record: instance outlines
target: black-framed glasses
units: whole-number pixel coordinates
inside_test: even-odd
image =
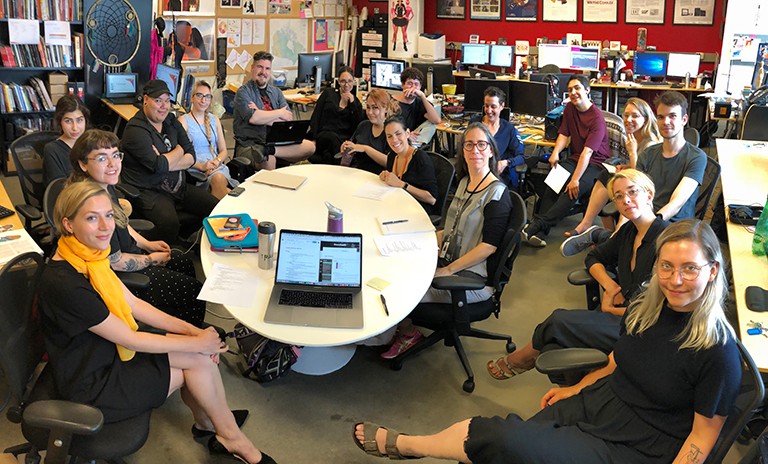
[[[643,190],[637,187],[629,188],[626,192],[620,192],[614,193],[614,197],[615,201],[620,202],[624,201],[626,197],[633,199],[635,199]]]
[[[203,100],[211,100],[213,96],[211,95],[213,94],[207,94],[199,93],[199,92],[194,94],[195,97],[200,99]]]
[[[92,158],[87,158],[88,161],[94,161],[100,164],[103,164],[107,162],[111,159],[113,161],[122,161],[124,157],[124,153],[119,151],[109,155],[105,154],[101,154],[96,156]]]
[[[476,146],[478,150],[483,151],[489,147],[490,143],[486,141],[482,141],[474,142],[470,141],[466,141],[462,143],[464,151],[470,152],[473,151]]]
[[[680,274],[685,281],[693,281],[698,278],[702,269],[707,266],[711,266],[714,262],[709,262],[702,265],[688,264],[685,265],[680,268],[676,268],[667,262],[659,262],[657,268],[658,277],[662,279],[670,279],[676,274]]]

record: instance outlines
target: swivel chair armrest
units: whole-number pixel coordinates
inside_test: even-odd
[[[243,166],[241,167],[249,166],[251,165],[251,161],[250,159],[243,156],[238,156],[240,157],[233,157],[232,161],[231,159],[228,164],[234,163],[236,165]]]
[[[149,286],[150,280],[148,276],[135,272],[115,272],[118,277],[123,283],[127,288],[136,290],[145,289]]]
[[[34,427],[63,431],[78,435],[91,435],[101,430],[104,420],[102,412],[93,406],[61,400],[41,400],[29,404],[25,409],[23,415],[24,422]]]
[[[187,169],[186,173],[190,178],[194,180],[193,184],[194,183],[199,182],[204,182],[207,178],[204,173],[199,172],[195,172],[188,170]]]
[[[18,204],[14,205],[15,210],[18,212],[29,222],[40,220],[43,218],[42,213],[39,209],[33,206],[25,204]]]
[[[570,284],[578,286],[582,286],[590,284],[597,281],[592,276],[587,269],[581,269],[570,272],[566,278]],[[614,273],[607,270],[606,272],[610,278],[615,279],[616,277]]]
[[[615,203],[611,201],[604,206],[600,212],[599,215],[603,217],[618,217],[619,213]]]
[[[138,198],[141,192],[135,187],[131,185],[122,183],[115,184],[115,188],[121,192],[125,197],[130,199],[134,198]]]
[[[143,235],[147,232],[153,231],[155,227],[153,222],[145,219],[129,219],[129,223],[132,228],[139,233]]]
[[[535,366],[538,371],[544,374],[559,374],[577,370],[590,370],[602,367],[608,364],[608,356],[604,353],[598,350],[589,348],[567,348],[548,351],[539,355],[535,362]]]
[[[453,275],[449,276],[435,277],[432,282],[431,286],[434,288],[444,290],[478,290],[483,289],[486,285],[485,279],[483,280],[472,278]]]
[[[528,171],[528,167],[526,163],[525,163],[518,165],[514,166],[515,171],[519,174],[522,174],[527,172]]]

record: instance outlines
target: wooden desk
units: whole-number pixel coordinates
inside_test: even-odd
[[[737,330],[742,341],[761,372],[768,372],[768,338],[759,335],[755,336],[747,334],[747,324],[751,321],[759,322],[768,328],[768,312],[753,312],[745,307],[745,289],[752,284],[768,289],[768,258],[754,256],[751,251],[753,233],[748,231],[746,227],[728,222],[727,229],[739,326]],[[762,142],[716,139],[717,150],[722,170],[721,177],[725,204],[757,204],[764,205],[768,191],[768,144]]]
[[[455,148],[455,136],[462,134],[466,128],[466,124],[461,123],[447,119],[443,119],[440,124],[437,125],[437,130],[448,135],[448,148],[450,153],[453,153]],[[537,147],[554,147],[556,142],[544,140],[544,133],[543,129],[526,127],[524,128],[518,128],[520,135],[532,134],[531,137],[524,138],[523,143],[527,145],[533,145]],[[532,137],[538,137],[535,139]]]
[[[8,195],[4,185],[5,180],[2,181],[4,182],[0,182],[0,205],[16,211],[11,200]],[[0,225],[4,225],[9,224],[13,225],[13,229],[22,229],[24,228],[18,213],[0,220]]]
[[[607,83],[598,82],[591,84],[591,88],[596,89],[606,90],[607,94],[607,100],[604,106],[608,111],[618,114],[618,103],[619,91],[622,89],[628,90],[649,91],[663,91],[672,90],[680,92],[688,96],[689,109],[691,107],[692,99],[694,94],[707,92],[708,90],[695,87],[673,87],[669,85],[658,86],[660,85],[644,86],[642,84],[636,85],[620,85],[616,83],[609,82]]]
[[[105,104],[112,112],[116,114],[117,118],[115,123],[113,132],[117,134],[122,123],[129,121],[140,109],[132,104],[114,104],[105,98],[101,98],[101,102]],[[185,112],[183,108],[177,105],[172,105],[171,111],[182,114]]]

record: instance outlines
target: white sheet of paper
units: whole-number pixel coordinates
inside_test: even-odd
[[[72,46],[70,23],[63,21],[45,21],[44,24],[46,45],[59,45]]]
[[[28,252],[34,252],[42,255],[43,251],[31,237],[25,229],[12,229],[7,231],[0,233],[0,267],[5,264],[18,255]]]
[[[199,299],[228,306],[249,307],[253,305],[256,297],[256,287],[253,283],[256,278],[254,274],[240,269],[227,266],[219,263],[215,263],[212,268],[198,296]]]
[[[379,182],[368,182],[360,187],[360,188],[352,194],[358,197],[371,199],[380,201],[388,194],[397,189],[396,188]]]
[[[227,57],[226,62],[229,67],[230,68],[234,68],[238,63],[239,54],[238,54],[236,50],[232,49]]]
[[[559,194],[570,176],[570,172],[564,168],[559,164],[557,164],[554,169],[551,169],[545,180],[545,184],[551,188],[555,192]]]
[[[374,241],[378,249],[382,256],[391,256],[401,254],[412,254],[424,252],[429,250],[430,246],[434,246],[434,240],[430,235],[422,233],[416,233],[414,234],[405,234],[382,236],[375,236]]]
[[[602,163],[603,167],[611,174],[615,174],[616,170],[616,166],[614,165],[609,164],[605,163]]]
[[[244,71],[251,60],[251,55],[247,50],[243,50],[238,59],[238,64]]]
[[[9,18],[8,21],[8,26],[9,42],[12,44],[38,44],[40,40],[40,22],[36,20]]]

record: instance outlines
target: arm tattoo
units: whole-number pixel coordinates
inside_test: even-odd
[[[701,463],[702,452],[695,444],[691,444],[691,449],[686,456],[687,462],[693,464]]]

